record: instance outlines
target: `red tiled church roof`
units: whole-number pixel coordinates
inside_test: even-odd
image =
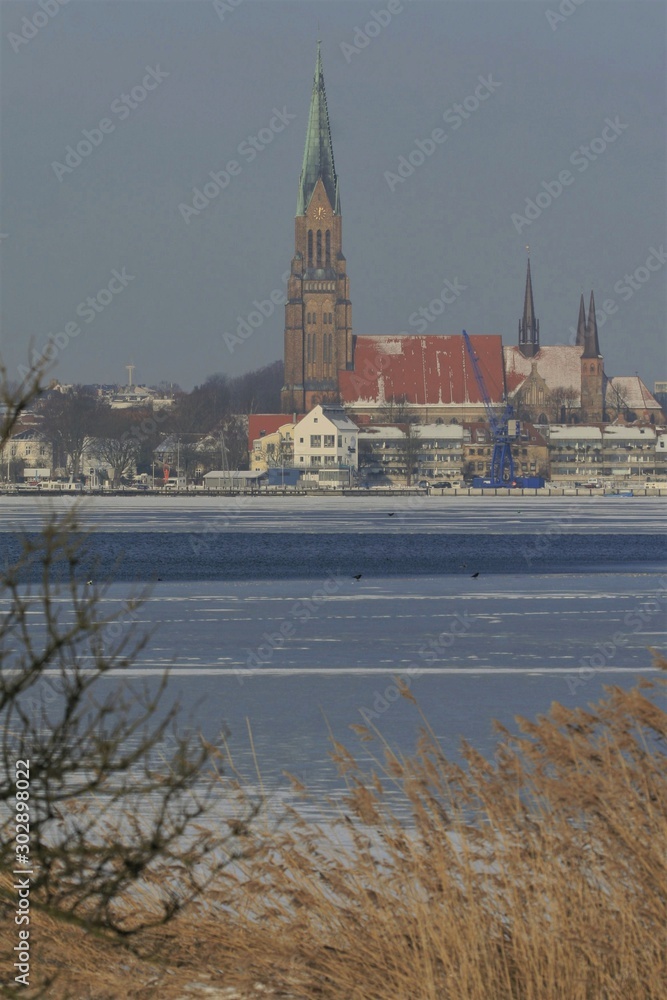
[[[392,400],[401,400],[418,405],[478,404],[482,402],[471,362],[462,336],[430,335],[409,335],[405,336],[360,336],[355,339],[354,371],[339,371],[339,384],[342,402],[346,404],[383,404]],[[471,336],[492,403],[502,401],[504,384],[502,338],[498,335]]]

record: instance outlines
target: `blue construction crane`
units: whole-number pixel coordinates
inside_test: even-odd
[[[514,463],[511,445],[520,435],[520,422],[514,418],[513,406],[506,402],[503,412],[499,414],[495,411],[486,387],[479,360],[473,349],[469,335],[463,329],[463,338],[472,363],[476,380],[490,426],[493,439],[493,449],[488,480],[477,477],[473,482],[473,486],[490,488],[499,487],[509,487],[523,485],[515,476]]]

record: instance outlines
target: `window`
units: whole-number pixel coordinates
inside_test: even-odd
[[[325,313],[323,315],[323,323],[326,324],[327,324],[328,320],[328,315],[329,314]]]
[[[321,435],[311,435],[310,440],[310,447],[312,448],[321,447]]]
[[[332,337],[332,334],[328,334],[328,355],[329,363],[333,363]]]
[[[317,257],[316,266],[321,269],[322,265],[322,234],[321,230],[318,230],[316,239],[317,245]]]
[[[316,360],[316,334],[312,334],[312,362],[314,363]]]
[[[313,234],[312,230],[308,230],[308,266],[311,267],[313,266]]]
[[[324,435],[323,448],[335,448],[335,440],[334,435]]]
[[[326,234],[325,244],[326,248],[326,266],[329,267],[331,266],[331,244],[330,231],[327,231]]]
[[[329,312],[328,315],[328,320],[329,324],[332,324],[333,320],[332,319],[332,312]]]
[[[339,448],[341,448],[343,443],[343,440],[342,435],[338,435],[337,444]]]
[[[304,438],[302,437],[299,438],[299,443],[303,444],[304,442]]]

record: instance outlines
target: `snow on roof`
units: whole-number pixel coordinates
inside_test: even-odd
[[[504,347],[505,373],[509,395],[513,394],[530,374],[534,363],[538,374],[543,379],[550,390],[560,387],[575,390],[578,397],[581,390],[581,355],[583,350],[582,346],[558,345],[542,346],[534,358],[526,358],[517,346]]]
[[[392,440],[404,439],[405,434],[401,428],[394,426],[378,427],[367,428],[360,430],[359,437],[359,441]]]
[[[621,425],[609,425],[604,430],[604,439],[640,440],[651,441],[655,439],[655,430],[651,427],[646,428]]]
[[[413,435],[423,442],[433,441],[453,441],[458,442],[464,439],[465,430],[461,425],[429,424],[413,425]],[[360,441],[387,440],[401,439],[405,437],[405,433],[402,427],[393,425],[376,426],[364,427],[360,432],[359,437]]]
[[[599,427],[572,425],[551,425],[549,428],[549,437],[551,441],[566,440],[585,440],[602,441],[602,432]]]
[[[615,407],[621,402],[631,409],[636,410],[661,410],[660,405],[638,375],[633,376],[615,376],[607,380],[605,398],[608,406]]]
[[[384,405],[390,401],[405,401],[407,405],[480,405],[482,401],[463,338],[459,335],[408,335],[404,336],[357,336],[355,343],[355,371],[340,371],[339,378],[341,396],[345,404]],[[501,402],[504,388],[502,342],[500,335],[471,336],[492,402]]]

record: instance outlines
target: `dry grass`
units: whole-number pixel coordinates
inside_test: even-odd
[[[399,757],[376,734],[358,727],[360,737],[378,742],[375,771],[364,775],[348,750],[335,743],[333,753],[348,782],[346,809],[336,824],[320,827],[294,813],[286,824],[248,839],[248,858],[223,875],[204,905],[194,906],[168,927],[139,938],[140,957],[125,954],[117,943],[89,937],[39,914],[34,929],[39,967],[45,970],[66,953],[73,970],[44,995],[63,997],[65,981],[76,998],[186,997],[185,983],[209,983],[220,989],[238,986],[240,995],[320,1000],[660,1000],[667,997],[667,715],[660,705],[663,681],[627,690],[609,688],[604,699],[588,711],[553,705],[549,714],[533,722],[522,720],[518,737],[502,730],[493,762],[465,746],[463,767],[446,760],[426,725],[412,758]],[[399,787],[410,802],[412,819],[401,823],[386,803],[385,788]],[[127,964],[122,977],[116,972],[120,960]],[[257,982],[268,989],[255,994]]]

